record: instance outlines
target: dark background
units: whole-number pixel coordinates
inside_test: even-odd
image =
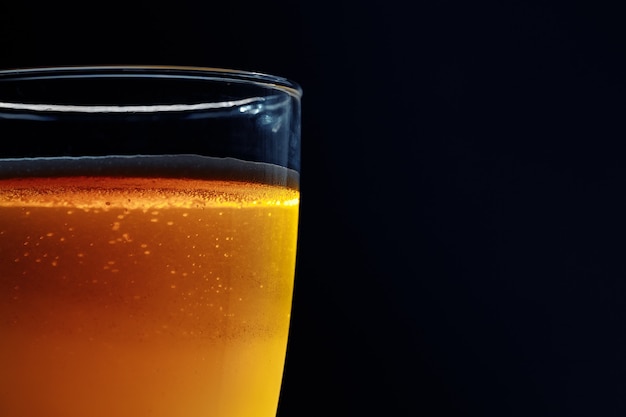
[[[58,65],[145,64],[216,66],[273,73],[298,81],[304,89],[301,241],[293,320],[280,417],[311,415],[342,416],[374,415],[447,416],[626,416],[626,255],[623,230],[625,180],[623,143],[626,139],[626,16],[615,2],[527,1],[423,1],[275,0],[220,3],[197,0],[114,2],[4,2],[0,8],[0,68]]]

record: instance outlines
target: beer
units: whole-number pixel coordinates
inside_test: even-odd
[[[73,160],[21,160],[16,168],[0,169],[0,415],[4,417],[275,417],[286,346],[293,285],[298,215],[298,192],[283,181],[260,183],[258,172],[271,172],[267,178],[287,178],[276,174],[277,167],[231,161],[225,164],[199,158],[193,175],[178,179],[165,169],[163,178],[131,167],[167,164],[164,158],[153,158],[137,164],[137,158],[84,158]],[[196,173],[221,173],[213,179]]]

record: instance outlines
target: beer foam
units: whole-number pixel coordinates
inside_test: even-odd
[[[93,176],[161,178],[180,178],[226,180],[254,182],[297,189],[299,184],[299,174],[293,170],[273,164],[240,160],[233,158],[220,158],[188,154],[178,155],[134,155],[26,158],[12,159],[0,159],[0,179],[60,177]]]
[[[226,208],[267,207],[286,207],[297,206],[299,202],[299,194],[297,190],[257,183],[214,180],[166,178],[153,178],[73,176],[75,177],[39,178],[25,178],[0,180],[0,207],[38,207],[92,209],[107,211],[114,209],[142,210],[175,208],[182,209]]]

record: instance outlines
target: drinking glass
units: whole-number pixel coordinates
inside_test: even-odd
[[[300,86],[276,76],[231,70],[183,67],[68,67],[0,71],[0,373],[0,415],[4,417],[268,417],[276,415],[287,342],[295,267],[299,200],[300,140]]]

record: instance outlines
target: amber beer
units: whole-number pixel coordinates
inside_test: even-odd
[[[19,172],[28,172],[28,177],[4,172],[0,161],[0,401],[0,417],[275,417],[288,334],[294,274],[299,195],[297,189],[283,181],[258,181],[263,164],[253,164],[251,180],[241,173],[252,164],[229,160],[227,169],[216,169],[211,158],[197,158],[195,172],[212,172],[206,176],[141,175],[128,169],[137,161],[125,157],[122,170],[111,158],[77,159],[79,168],[67,169],[66,160],[46,160],[52,171],[41,168],[41,160],[24,160]],[[279,169],[273,166],[271,178],[285,178]]]

